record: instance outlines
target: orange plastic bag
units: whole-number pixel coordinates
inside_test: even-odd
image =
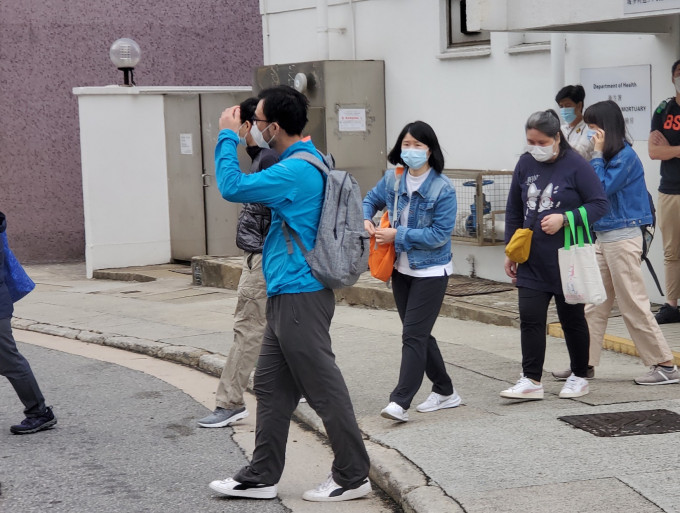
[[[369,268],[373,277],[385,282],[390,281],[396,258],[396,254],[394,242],[386,244],[378,244],[375,239],[375,236],[371,236],[370,240],[369,257]],[[394,202],[393,215],[397,214],[397,204],[398,200],[397,193],[400,181],[404,171],[404,166],[398,166],[395,170],[394,193]],[[388,211],[385,211],[381,218],[379,228],[387,228],[391,227]]]
[[[374,234],[370,239],[369,262],[369,266],[372,276],[382,281],[387,282],[390,278],[393,270],[396,257],[395,247],[393,242],[386,244],[380,244],[376,242]],[[380,228],[390,228],[389,216],[386,210],[380,220]]]

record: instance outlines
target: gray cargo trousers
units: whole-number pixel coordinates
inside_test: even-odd
[[[257,401],[256,438],[252,462],[237,473],[234,479],[242,483],[272,485],[278,483],[284,468],[286,447],[291,417],[302,394],[323,421],[334,456],[331,472],[336,483],[347,489],[356,488],[368,477],[370,462],[355,416],[348,390],[332,351],[329,330],[335,307],[334,293],[327,289],[310,293],[286,294],[270,297],[267,304],[267,324],[254,379],[254,389]]]

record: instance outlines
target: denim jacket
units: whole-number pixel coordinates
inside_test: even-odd
[[[407,227],[400,224],[400,217],[409,200],[406,183],[406,171],[401,177],[398,189],[398,200],[396,216],[394,210],[394,190],[395,170],[391,169],[386,171],[383,177],[373,189],[369,191],[363,201],[364,218],[371,220],[377,211],[387,207],[393,227],[397,229],[395,241],[396,253],[407,252],[410,269],[418,269],[447,264],[451,259],[451,234],[455,225],[457,205],[455,189],[448,178],[432,170],[423,184],[411,195]]]
[[[605,162],[599,153],[590,162],[602,184],[610,204],[609,211],[592,226],[595,231],[604,232],[629,227],[634,227],[652,223],[652,216],[642,163],[635,152],[627,142],[623,147],[609,162]]]

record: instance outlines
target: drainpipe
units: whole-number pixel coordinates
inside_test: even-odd
[[[319,49],[319,60],[329,60],[328,19],[328,7],[327,0],[317,0],[316,4],[317,20],[317,41]]]
[[[551,36],[551,61],[552,83],[552,95],[556,94],[565,84],[565,42],[566,44],[565,34],[561,33],[553,33]]]
[[[356,35],[355,10],[353,0],[348,1],[350,12],[350,19],[352,43],[352,59],[356,61]]]
[[[263,31],[264,40],[263,43],[263,64],[269,64],[271,61],[270,30],[269,23],[269,19],[268,4],[267,0],[262,0],[261,7],[262,5]]]

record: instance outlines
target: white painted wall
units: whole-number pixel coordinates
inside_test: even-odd
[[[329,0],[329,28],[347,28],[346,34],[329,33],[329,53],[331,59],[348,59],[355,51],[357,59],[379,59],[385,61],[386,83],[387,136],[388,146],[393,143],[404,124],[420,118],[434,126],[444,150],[447,168],[494,169],[513,169],[524,144],[523,124],[533,111],[557,107],[553,100],[556,92],[552,79],[550,51],[513,53],[509,50],[518,35],[504,32],[492,32],[490,54],[471,58],[459,58],[442,52],[443,13],[441,1],[381,0],[340,1]],[[579,82],[580,68],[652,64],[652,109],[663,99],[673,94],[669,66],[680,56],[677,18],[667,35],[567,34],[564,67],[565,84]],[[315,0],[260,0],[264,31],[265,65],[317,60]],[[457,272],[468,274],[471,269],[468,259],[474,259],[477,276],[505,281],[502,247],[480,247],[456,243],[453,250]],[[634,147],[645,164],[649,189],[654,195],[658,185],[659,164],[647,158],[647,141],[636,141]],[[659,233],[652,247],[651,257],[657,272],[663,281],[663,260],[661,238]],[[600,7],[612,9],[611,18],[620,17],[622,0],[608,0]],[[647,284],[651,299],[656,302],[662,301],[650,277]],[[598,9],[597,20],[607,19],[607,14]],[[565,17],[561,11],[556,21],[564,23]],[[353,18],[355,31],[350,30]]]

